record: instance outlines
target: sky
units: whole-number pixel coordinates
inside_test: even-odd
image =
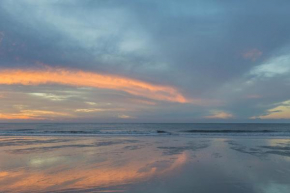
[[[186,0],[182,1],[164,0],[36,0],[0,0],[0,122],[160,122],[178,123],[183,122],[262,122],[290,122],[290,1],[286,0],[222,0]]]

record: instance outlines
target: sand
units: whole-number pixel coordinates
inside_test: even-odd
[[[16,136],[14,137],[0,137],[0,192],[109,192],[188,193],[196,192],[201,193],[224,192],[271,193],[290,193],[290,139],[254,137],[201,138],[180,136],[145,136],[113,137],[49,136]]]

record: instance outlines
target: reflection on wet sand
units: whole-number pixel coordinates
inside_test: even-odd
[[[290,145],[289,141],[287,141],[280,139],[272,139],[267,141],[269,141],[269,144],[255,147],[244,145],[238,143],[232,140],[229,140],[227,141],[230,146],[230,148],[237,151],[242,153],[246,153],[252,155],[260,157],[264,157],[269,155],[270,154],[286,156],[290,157]]]
[[[109,187],[116,187],[125,184],[130,184],[139,181],[143,181],[154,175],[162,175],[171,170],[175,170],[187,161],[187,155],[184,153],[171,157],[169,161],[158,155],[158,152],[154,152],[148,157],[139,156],[144,155],[148,149],[133,151],[124,151],[128,144],[137,141],[119,140],[109,139],[111,142],[88,140],[78,141],[75,144],[70,141],[52,140],[50,146],[42,146],[38,147],[38,151],[33,151],[34,147],[28,146],[27,154],[23,154],[23,151],[16,151],[20,149],[25,151],[25,147],[17,146],[21,144],[17,143],[12,149],[10,144],[7,148],[1,148],[5,155],[1,158],[4,162],[8,160],[17,162],[17,158],[19,155],[27,157],[26,162],[23,162],[19,168],[11,168],[8,170],[2,170],[0,174],[0,179],[1,191],[24,192],[37,191],[41,190],[46,191],[67,190],[71,189],[80,190],[92,189],[93,188],[97,189]],[[53,154],[47,155],[39,152],[40,149],[46,150],[50,149],[54,151],[59,150],[58,152],[50,152]],[[70,145],[64,144],[62,146],[57,143],[70,142]],[[39,141],[34,141],[33,145],[39,146]],[[83,154],[83,159],[78,158],[79,154]],[[95,157],[104,157],[100,160],[96,160]],[[23,141],[26,145],[29,139]],[[80,148],[77,151],[76,147]],[[63,153],[67,156],[62,156]]]
[[[90,167],[72,168],[68,170],[64,170],[60,167],[46,170],[42,171],[28,171],[27,169],[23,169],[16,171],[7,171],[1,172],[0,176],[7,179],[3,179],[6,185],[4,191],[11,190],[16,191],[43,190],[50,190],[66,188],[70,188],[85,189],[91,187],[112,187],[128,183],[134,183],[135,181],[139,181],[144,180],[153,175],[160,175],[168,171],[176,168],[185,162],[186,158],[186,154],[181,154],[173,163],[163,170],[159,170],[155,167],[151,167],[150,169],[146,170],[141,170],[148,162],[129,162],[128,164],[116,167],[108,163],[102,167],[94,164],[90,165]]]
[[[289,139],[223,139],[219,138],[203,139],[184,137],[175,137],[170,137],[0,137],[0,192],[141,192],[160,193],[191,192],[196,191],[200,193],[216,192],[279,193],[288,193],[290,186],[290,178]]]

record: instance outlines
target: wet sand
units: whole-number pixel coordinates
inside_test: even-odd
[[[59,136],[53,137],[35,136],[19,137],[0,137],[0,192],[94,192],[183,193],[190,193],[194,192],[203,193],[219,192],[276,193],[289,193],[290,189],[290,139],[232,137],[222,138],[199,138],[175,136],[137,137],[101,137]]]

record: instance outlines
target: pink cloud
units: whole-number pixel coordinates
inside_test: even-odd
[[[248,52],[243,53],[243,58],[248,60],[255,61],[260,57],[261,57],[263,53],[259,50],[255,48],[253,49],[246,51]]]

